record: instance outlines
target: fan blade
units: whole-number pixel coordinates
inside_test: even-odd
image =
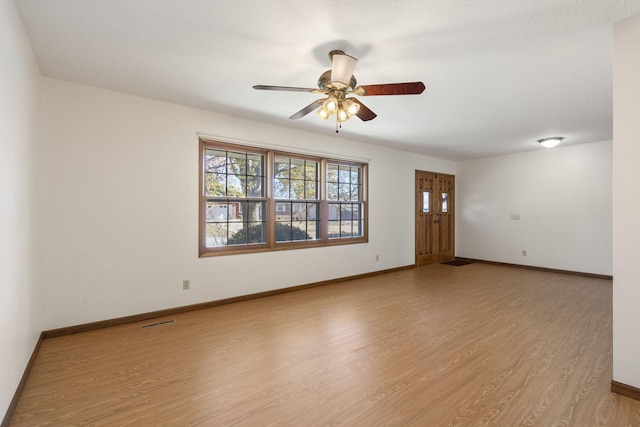
[[[284,91],[307,92],[319,92],[319,90],[318,89],[310,88],[290,87],[286,86],[280,86],[260,85],[256,85],[252,88],[259,90],[267,90]]]
[[[359,86],[354,89],[354,92],[358,95],[363,96],[386,95],[397,95],[420,94],[425,90],[425,85],[421,82],[410,82],[406,83],[399,83],[383,84]]]
[[[302,109],[291,116],[289,118],[293,120],[302,118],[303,117],[320,107],[324,101],[324,99],[319,99],[310,104]]]
[[[348,98],[355,102],[360,106],[358,113],[355,115],[363,121],[368,121],[373,119],[378,116],[377,115],[360,101],[358,99],[352,98]]]

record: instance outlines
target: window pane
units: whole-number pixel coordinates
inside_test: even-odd
[[[229,232],[228,245],[236,245],[257,244],[266,242],[266,223],[262,222],[242,222],[229,225]]]
[[[426,191],[424,192],[423,193],[423,209],[422,207],[423,212],[429,212],[430,210],[430,192]]]
[[[266,223],[262,222],[258,222],[252,223],[250,221],[248,229],[249,229],[248,244],[257,244],[266,242]]]
[[[327,199],[330,200],[339,200],[338,195],[338,184],[336,183],[328,183],[327,186]]]
[[[205,243],[206,247],[215,247],[266,242],[266,225],[264,218],[265,201],[237,201],[228,199],[223,201],[208,201],[206,205],[206,236]]]
[[[305,203],[292,203],[292,218],[295,220],[306,220],[306,214],[307,204]]]
[[[319,211],[320,205],[317,203],[309,203],[307,206],[307,218],[312,221],[316,221],[320,219]]]
[[[306,165],[306,169],[305,176],[307,180],[313,181],[317,181],[318,179],[317,168],[318,170],[318,164],[315,162],[307,162]]]
[[[245,191],[245,184],[241,178],[235,175],[227,175],[227,196],[238,197],[242,197],[246,196]]]
[[[246,153],[228,152],[228,166],[227,171],[229,174],[242,175],[247,175],[246,164]]]
[[[313,181],[307,181],[305,184],[305,198],[308,199],[317,199],[317,182]]]
[[[351,186],[347,183],[340,183],[339,186],[339,200],[345,201],[349,201],[352,200],[351,195]]]
[[[263,197],[263,184],[262,186],[263,178],[261,177],[247,177],[247,193],[248,197]]]
[[[361,186],[357,184],[352,184],[350,190],[350,200],[353,201],[357,201],[361,200],[361,197],[360,192]]]
[[[282,202],[276,204],[276,242],[315,240],[320,238],[319,217],[320,204],[315,202],[314,203],[302,202]]]
[[[265,210],[265,202],[260,201],[256,202],[247,202],[246,207],[243,211],[246,217],[246,221],[253,222],[260,222],[265,220],[264,212]]]
[[[362,168],[358,166],[327,164],[327,196],[328,200],[354,201],[358,201],[362,200]]]
[[[442,199],[441,212],[446,213],[448,212],[448,193],[442,193]]]
[[[360,203],[333,203],[329,205],[329,238],[343,238],[358,237],[363,235],[363,205]]]
[[[285,199],[289,198],[289,181],[286,179],[275,178],[274,183],[274,197],[276,198]]]
[[[309,161],[300,159],[278,156],[275,160],[274,197],[281,199],[291,199],[295,200],[312,199],[316,199],[317,195],[318,175],[317,176],[318,163],[314,161]]]
[[[334,203],[330,203],[328,206],[328,220],[331,221],[339,220],[340,218],[340,204]]]
[[[327,182],[332,183],[337,183],[338,181],[338,165],[333,164],[329,164],[328,166],[327,164]]]
[[[282,157],[275,157],[275,167],[274,169],[276,178],[289,178],[289,159]]]
[[[291,237],[292,241],[308,240],[311,237],[307,235],[306,228],[306,221],[294,221],[292,224],[292,235]]]
[[[227,221],[228,213],[228,206],[227,202],[219,202],[209,201],[206,205],[206,221],[208,222]]]
[[[344,183],[349,183],[350,181],[351,174],[350,173],[350,166],[340,165],[339,166],[339,174],[338,176],[339,182]]]
[[[312,237],[307,235],[304,221],[296,221],[292,222],[276,222],[276,242],[296,241],[307,240]]]
[[[294,199],[304,199],[305,197],[305,182],[302,180],[291,180],[290,194],[289,198]]]
[[[264,197],[264,183],[263,170],[264,156],[259,154],[247,154],[239,152],[230,152],[222,150],[206,149],[205,153],[204,196],[259,197]]]
[[[205,172],[226,173],[226,152],[219,150],[205,150],[205,162],[204,164],[205,168]]]
[[[349,204],[343,206],[342,211],[341,218],[342,220],[347,219],[359,219],[361,218],[360,213],[360,204]]]
[[[237,223],[229,223],[229,236],[228,240],[227,245],[245,245],[248,243],[247,236],[247,231],[246,224],[242,222]]]
[[[311,221],[307,222],[307,235],[309,240],[316,240],[320,239],[320,226],[318,221]]]
[[[357,221],[352,221],[352,237],[358,237],[363,236],[363,222],[364,221],[361,220]]]
[[[305,162],[304,160],[296,159],[291,159],[290,162],[290,177],[293,179],[304,179],[305,175]]]
[[[226,223],[206,223],[205,240],[205,247],[210,248],[224,246],[226,246],[227,240],[227,232]]]
[[[247,174],[251,176],[264,176],[263,169],[263,155],[249,154],[247,156]]]
[[[350,182],[353,184],[361,183],[360,176],[360,168],[358,167],[352,167],[351,170]]]
[[[353,232],[352,228],[353,222],[351,221],[341,221],[340,224],[340,237],[342,238],[347,237],[351,237],[353,236]]]
[[[232,222],[236,223],[243,222],[243,213],[246,209],[246,202],[232,201],[228,201],[228,206],[227,221],[231,223]]]
[[[283,214],[288,212],[289,210],[290,203],[283,202],[280,202],[276,203],[276,214]]]
[[[226,196],[226,174],[210,173],[205,173],[205,195],[210,196]]]
[[[329,239],[333,239],[341,237],[340,236],[340,222],[336,221],[330,221],[328,224],[328,235]]]

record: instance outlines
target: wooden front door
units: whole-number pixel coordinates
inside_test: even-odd
[[[416,171],[415,188],[416,211],[415,216],[416,225],[415,230],[415,260],[416,266],[428,264],[445,262],[453,260],[455,255],[454,248],[454,232],[455,226],[454,217],[454,199],[455,177],[451,175],[420,171]]]

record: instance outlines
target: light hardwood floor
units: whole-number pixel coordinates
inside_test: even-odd
[[[477,263],[460,267],[434,265],[172,316],[173,323],[141,330],[140,326],[151,321],[45,340],[10,425],[15,426],[47,425],[144,426],[168,425],[307,426],[640,426],[640,402],[609,392],[612,375],[612,281]]]

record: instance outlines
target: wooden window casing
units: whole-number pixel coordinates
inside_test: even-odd
[[[203,257],[321,247],[368,242],[368,215],[367,192],[368,165],[363,163],[219,142],[200,138],[199,158],[199,256]],[[259,174],[256,160],[259,156],[263,159]],[[316,172],[315,179],[312,172],[314,164]],[[243,166],[243,161],[254,166]],[[306,173],[300,174],[301,167]]]

